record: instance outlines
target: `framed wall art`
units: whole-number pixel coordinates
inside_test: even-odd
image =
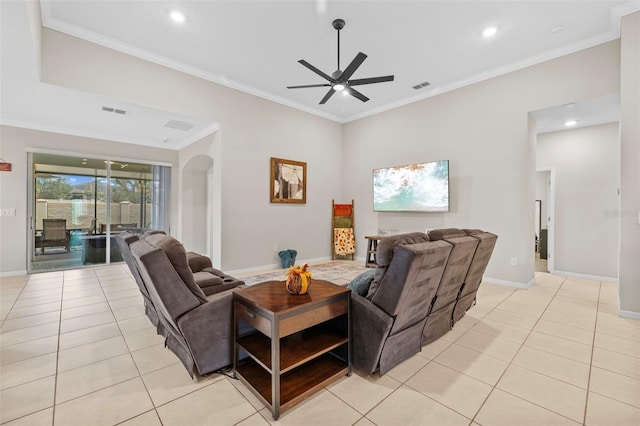
[[[271,178],[270,189],[270,201],[273,203],[283,203],[306,204],[306,174],[307,164],[302,162],[271,157],[270,178]]]

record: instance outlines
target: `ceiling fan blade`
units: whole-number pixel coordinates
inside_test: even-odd
[[[389,76],[384,76],[378,77],[368,78],[349,80],[349,86],[353,86],[360,85],[378,83],[391,81],[395,80],[393,75],[387,75]]]
[[[313,84],[311,85],[305,85],[291,86],[287,86],[288,89],[307,88],[320,87],[331,87],[331,84]]]
[[[368,56],[360,51],[339,77],[339,81],[347,81],[354,73],[367,57]]]
[[[354,97],[362,101],[362,102],[366,102],[370,99],[358,91],[352,88],[349,88],[349,94]]]
[[[335,92],[333,89],[332,87],[322,99],[319,104],[323,104],[327,102]]]
[[[337,82],[336,81],[335,79],[328,75],[323,72],[306,61],[304,60],[299,60],[298,62],[304,66],[311,70],[325,79],[333,83]]]

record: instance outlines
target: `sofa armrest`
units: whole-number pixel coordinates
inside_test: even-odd
[[[233,336],[232,317],[233,295],[230,291],[207,296],[208,302],[201,305],[185,314],[178,319],[177,323],[190,349],[196,366],[200,374],[209,373],[232,363]]]
[[[199,272],[206,268],[212,268],[212,262],[210,258],[206,256],[193,252],[187,252],[187,261],[189,266],[193,273]]]
[[[352,358],[354,367],[365,370],[369,373],[373,373],[377,368],[382,349],[393,324],[393,318],[364,297],[352,292],[351,297],[352,350]]]

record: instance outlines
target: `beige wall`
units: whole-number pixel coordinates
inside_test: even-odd
[[[622,41],[621,50],[622,65],[621,70],[621,156],[620,237],[619,292],[620,306],[621,310],[627,313],[635,313],[636,317],[640,317],[640,155],[640,12],[623,17],[621,32]]]
[[[327,259],[330,255],[330,207],[332,198],[342,199],[342,124],[325,119],[111,50],[55,31],[43,29],[42,77],[45,82],[98,94],[176,113],[204,118],[220,123],[216,142],[206,140],[198,144],[199,153],[190,148],[187,155],[181,155],[180,170],[191,155],[210,154],[214,162],[214,174],[219,173],[220,201],[213,209],[220,209],[220,257],[215,256],[219,266],[227,271],[278,264],[278,258],[273,247],[298,249],[299,259]],[[307,162],[307,205],[270,204],[269,199],[269,178],[270,156]]]
[[[548,133],[538,135],[537,150],[537,164],[540,169],[554,169],[555,201],[554,218],[554,247],[548,247],[554,256],[556,272],[605,278],[615,280],[618,274],[618,229],[619,225],[618,204],[618,194],[620,170],[620,148],[619,123],[607,124]]]
[[[405,231],[444,227],[477,227],[496,233],[499,237],[486,276],[521,285],[529,284],[534,275],[532,234],[534,217],[532,207],[535,199],[535,150],[527,113],[543,108],[619,92],[619,43],[614,41],[495,78],[344,125],[345,161],[345,194],[352,195],[360,209],[356,209],[357,237],[376,232],[379,227]],[[450,159],[451,209],[450,213],[376,213],[372,212],[371,172],[373,168],[442,159]],[[517,266],[510,266],[511,258],[516,258]],[[361,245],[359,254],[364,255]]]

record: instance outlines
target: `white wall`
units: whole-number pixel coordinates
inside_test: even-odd
[[[556,272],[565,272],[617,279],[618,247],[618,216],[617,212],[620,165],[620,143],[618,122],[608,124],[542,134],[538,135],[537,164],[539,168],[553,168],[555,172],[555,239],[554,256]]]
[[[219,173],[221,215],[219,223],[221,252],[218,266],[227,271],[255,267],[277,265],[278,258],[272,247],[297,249],[299,260],[330,259],[331,199],[342,199],[342,125],[338,123],[179,72],[54,31],[43,29],[42,77],[45,82],[190,116],[202,117],[220,124],[216,141],[206,140],[185,149],[184,155],[180,154],[181,167],[192,155],[207,154],[214,160],[214,174]],[[307,205],[270,204],[269,196],[269,178],[270,156],[307,162]]]
[[[54,150],[68,153],[83,154],[98,158],[113,157],[124,158],[141,162],[162,162],[172,164],[174,172],[179,161],[177,152],[164,149],[158,149],[109,141],[4,126],[0,126],[0,150],[4,161],[12,163],[12,172],[0,172],[0,208],[16,208],[16,216],[0,216],[0,274],[25,272],[27,268],[27,245],[29,237],[27,210],[29,200],[27,192],[27,183],[31,178],[28,174],[27,148],[38,150]],[[171,205],[170,217],[177,216],[177,205]],[[179,188],[174,180],[170,191],[175,194]]]
[[[499,239],[486,273],[488,277],[519,284],[528,284],[534,277],[532,233],[535,192],[535,150],[530,135],[528,113],[545,107],[619,92],[619,42],[612,42],[569,55],[350,123],[344,126],[344,173],[350,177],[345,182],[345,195],[356,200],[357,239],[361,240],[363,235],[377,232],[378,227],[411,231],[442,227],[469,227],[480,228],[496,233]],[[371,178],[372,169],[386,166],[444,159],[450,160],[451,211],[447,213],[374,213],[372,209]],[[517,258],[517,267],[510,266],[510,258]],[[358,255],[364,256],[364,245],[360,245]]]
[[[207,239],[207,216],[208,198],[207,189],[208,171],[211,167],[212,161],[209,157],[206,161],[198,162],[199,157],[189,162],[182,171],[181,190],[179,195],[183,198],[180,204],[182,215],[180,241],[191,250],[203,254],[208,254]],[[200,164],[195,165],[196,162],[203,163],[204,167],[199,167]]]
[[[621,309],[625,315],[633,312],[635,317],[640,319],[640,169],[640,24],[640,12],[623,17],[621,24],[621,134],[620,232],[619,296]]]

